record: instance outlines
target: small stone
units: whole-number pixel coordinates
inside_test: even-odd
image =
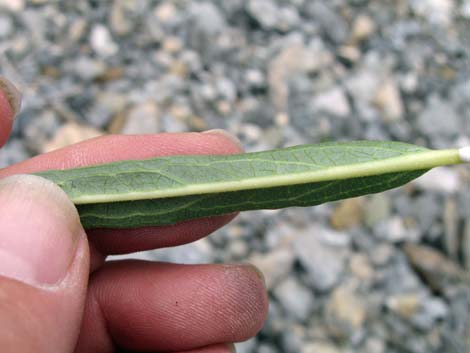
[[[401,119],[404,113],[404,108],[400,93],[396,82],[390,78],[385,80],[379,88],[373,102],[381,111],[383,113],[383,117],[386,122],[391,122],[396,121]]]
[[[398,243],[406,240],[410,241],[417,240],[418,236],[418,232],[414,232],[413,229],[407,228],[403,219],[399,216],[394,216],[381,222],[376,224],[374,228],[374,233],[378,238],[383,239],[391,243]]]
[[[370,251],[369,255],[371,263],[375,265],[376,266],[384,266],[388,264],[392,259],[394,255],[395,251],[394,247],[389,244],[385,243],[376,246],[372,249],[370,249]]]
[[[327,343],[321,343],[317,342],[313,343],[308,343],[307,341],[300,352],[301,353],[341,353],[341,351],[337,348],[331,344]]]
[[[18,12],[22,11],[25,7],[25,1],[23,0],[0,0],[0,8],[3,8],[14,12]]]
[[[445,230],[444,235],[445,236],[444,240],[446,251],[450,259],[454,261],[458,261],[459,250],[460,246],[459,242],[458,221],[459,223],[458,207],[457,202],[455,198],[449,197],[445,203],[443,215],[444,229]]]
[[[364,349],[363,353],[385,353],[386,351],[386,344],[382,339],[375,337],[368,337],[364,345]]]
[[[2,153],[0,153],[0,168],[6,167],[16,163],[22,162],[30,157],[30,153],[28,152],[26,147],[20,139],[13,138],[15,139],[10,138],[7,144],[2,147]]]
[[[360,330],[366,319],[366,311],[365,306],[361,299],[356,295],[352,289],[345,286],[335,288],[327,304],[325,312],[326,317],[325,317],[330,333],[339,338],[348,338],[352,336]]]
[[[189,8],[189,12],[191,17],[194,22],[194,31],[200,32],[206,35],[215,35],[221,33],[227,26],[225,18],[217,6],[215,6],[212,2],[206,1],[200,2],[192,2]]]
[[[361,224],[363,212],[363,199],[359,198],[354,198],[352,199],[348,199],[340,202],[338,207],[336,207],[331,216],[330,221],[331,225],[336,229],[340,230],[344,230],[352,228],[357,226]]]
[[[443,254],[428,246],[411,244],[409,243],[405,245],[404,249],[408,259],[417,272],[421,274],[431,288],[441,293],[447,293],[452,290],[454,285],[463,281],[466,283],[470,284],[470,276],[455,263],[446,258]]]
[[[247,6],[248,13],[265,29],[271,29],[275,27],[277,23],[278,19],[279,9],[276,4],[276,3],[271,0],[250,0]]]
[[[449,308],[445,301],[439,297],[425,296],[426,297],[421,299],[419,311],[414,315],[411,321],[413,325],[421,330],[425,330],[428,331],[432,329],[435,324],[437,320],[444,320],[448,314]]]
[[[43,146],[42,151],[44,153],[50,152],[79,142],[93,138],[103,135],[103,132],[93,128],[86,126],[80,125],[74,122],[70,122],[65,124],[57,130],[55,134],[52,139]]]
[[[314,289],[321,291],[327,291],[337,284],[344,270],[347,253],[343,247],[328,246],[322,243],[318,234],[322,229],[312,229],[311,231],[298,235],[294,240],[294,252],[300,262],[307,272],[307,279]]]
[[[376,27],[373,19],[366,15],[360,15],[355,19],[352,30],[351,39],[354,42],[359,42],[365,40],[374,33]]]
[[[421,298],[415,294],[401,294],[403,295],[398,295],[391,297],[387,299],[386,304],[389,309],[397,314],[403,318],[410,320],[418,311],[420,307]]]
[[[127,9],[126,8],[126,4],[130,2],[119,0],[113,1],[113,4],[110,13],[110,19],[109,19],[112,31],[119,36],[124,36],[130,33],[133,27],[133,21],[129,18]]]
[[[316,95],[313,101],[313,106],[317,111],[324,112],[331,114],[335,116],[346,118],[351,114],[351,108],[343,88],[337,87],[329,91]]]
[[[416,125],[420,132],[431,137],[445,136],[450,138],[456,136],[459,132],[461,124],[459,116],[452,105],[438,97],[432,97],[427,103],[425,108],[418,117]]]
[[[8,15],[4,14],[0,14],[0,38],[4,38],[8,37],[13,33],[14,29],[14,25],[12,17]]]
[[[454,11],[454,2],[451,0],[414,0],[410,2],[412,8],[414,12],[428,21],[432,24],[446,26],[450,24],[452,20]]]
[[[299,281],[292,277],[289,277],[276,286],[273,291],[273,294],[285,310],[287,315],[291,316],[296,320],[304,321],[309,318],[314,304],[314,294],[304,286],[299,283]]]
[[[169,36],[164,39],[162,46],[165,51],[171,54],[174,54],[180,52],[183,48],[183,43],[181,39],[175,36]]]
[[[343,43],[347,38],[349,31],[349,27],[347,23],[340,14],[341,12],[329,2],[317,1],[309,1],[307,7],[308,11],[324,32],[327,37],[336,44]]]
[[[369,261],[368,257],[363,254],[353,254],[350,259],[349,266],[351,271],[354,275],[356,277],[362,281],[367,282],[371,282],[375,276],[375,272]]]
[[[265,254],[256,254],[249,258],[249,262],[259,268],[264,275],[267,288],[270,289],[274,288],[278,283],[287,277],[291,270],[295,260],[293,251],[288,248],[279,248]]]
[[[78,18],[73,20],[69,27],[68,31],[68,35],[69,39],[73,42],[79,42],[83,37],[85,34],[88,24],[88,22],[83,18]]]
[[[157,133],[159,130],[159,126],[160,112],[156,104],[152,102],[145,102],[147,103],[142,103],[132,108],[129,112],[125,123],[122,129],[121,134],[142,134]]]
[[[257,340],[256,338],[252,338],[244,342],[238,343],[235,344],[236,350],[237,353],[254,353],[257,345]]]
[[[470,271],[470,219],[467,219],[465,223],[463,234],[462,242],[462,246],[463,260],[465,267],[466,271]]]
[[[356,103],[361,105],[368,104],[373,101],[381,82],[380,76],[376,73],[372,71],[366,70],[362,70],[357,73],[349,77],[346,81],[346,87],[350,95],[355,99]]]
[[[178,11],[175,5],[170,1],[165,1],[157,6],[154,10],[154,12],[158,20],[162,23],[169,23],[174,21],[177,17]]]
[[[365,205],[364,214],[364,220],[366,224],[370,227],[372,227],[378,223],[388,218],[391,212],[391,207],[390,198],[383,194],[375,194],[367,198]]]
[[[68,65],[66,65],[67,69],[74,73],[82,79],[86,81],[90,81],[95,79],[101,76],[105,73],[107,68],[105,64],[100,60],[92,58],[88,56],[80,56],[75,60],[71,60]]]
[[[95,24],[91,31],[90,38],[90,44],[93,50],[100,56],[105,58],[114,55],[118,52],[119,48],[112,38],[111,34],[106,26],[99,24]]]
[[[420,177],[411,183],[425,190],[432,191],[443,192],[449,194],[455,193],[461,190],[462,185],[458,171],[454,168],[446,167],[442,167],[433,169],[427,173]]]
[[[273,101],[280,112],[286,112],[289,95],[289,87],[288,82],[291,77],[298,73],[313,73],[328,65],[332,60],[332,55],[325,48],[323,43],[319,40],[314,42],[308,47],[298,43],[286,47],[269,63],[268,72],[268,80],[271,91]]]

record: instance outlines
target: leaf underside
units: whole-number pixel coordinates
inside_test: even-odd
[[[288,185],[276,186],[276,180],[280,177],[289,178],[310,173],[320,175],[334,167],[365,165],[371,162],[429,151],[422,147],[394,142],[358,141],[360,142],[334,143],[300,146],[277,150],[228,156],[181,156],[165,157],[142,161],[127,161],[98,166],[60,171],[50,171],[37,174],[56,182],[74,200],[89,199],[91,203],[77,204],[84,228],[131,228],[172,224],[190,219],[227,214],[238,211],[262,209],[274,209],[297,206],[312,206],[324,203],[388,190],[402,185],[422,175],[427,169],[412,170],[391,173],[378,171],[376,175],[317,181]],[[115,198],[136,195],[140,198],[148,193],[156,198],[111,202],[95,202],[101,198],[109,196]],[[237,185],[237,181],[250,187],[237,190],[223,191],[223,185]],[[174,197],[159,197],[171,192],[184,193]],[[211,193],[211,187],[218,188],[216,193]],[[197,195],[191,192],[198,189]]]
[[[422,175],[426,171],[417,171],[413,172],[398,173],[336,181],[307,184],[234,192],[156,199],[95,204],[77,205],[81,218],[84,228],[134,228],[146,226],[167,225],[190,219],[227,214],[232,212],[265,209],[275,209],[298,206],[302,207],[318,205],[324,203],[363,195],[382,192],[402,185]]]

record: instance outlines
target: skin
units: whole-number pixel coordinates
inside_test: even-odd
[[[138,261],[123,261],[105,262],[106,255],[122,254],[189,243],[205,236],[229,222],[235,215],[188,221],[177,225],[130,230],[91,230],[87,235],[79,223],[75,208],[56,186],[37,180],[26,183],[8,176],[46,170],[84,166],[126,159],[142,159],[173,154],[226,154],[240,152],[240,146],[221,133],[183,133],[138,136],[104,136],[33,158],[13,166],[0,170],[0,182],[7,180],[7,186],[0,186],[0,312],[0,346],[7,351],[24,352],[93,352],[102,353],[126,350],[148,352],[227,353],[232,351],[231,342],[243,341],[253,336],[260,330],[267,315],[268,301],[262,276],[252,265],[184,265]],[[39,266],[34,277],[51,284],[46,286],[5,275],[2,266],[1,255],[18,246],[30,258],[47,258],[52,266]],[[53,256],[42,253],[41,247],[27,246],[34,242],[40,229],[47,229],[39,235],[47,240],[57,237],[51,244],[60,243],[62,248],[50,249],[52,254],[64,254],[71,260],[64,276],[54,282],[58,275],[51,269],[61,265],[61,255]],[[0,146],[4,144],[12,126],[13,112],[5,96],[0,90]],[[64,233],[71,233],[70,238],[61,239]]]

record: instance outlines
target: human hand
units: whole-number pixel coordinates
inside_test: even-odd
[[[261,327],[267,314],[267,295],[261,276],[254,267],[247,265],[185,265],[131,261],[104,262],[107,255],[127,253],[183,244],[203,237],[230,221],[233,215],[194,220],[171,226],[147,228],[136,230],[93,230],[86,234],[81,225],[75,208],[60,188],[42,178],[17,174],[98,164],[123,159],[141,159],[174,154],[225,154],[239,152],[240,146],[221,132],[150,135],[142,136],[104,136],[33,158],[0,171],[0,346],[3,352],[52,352],[101,353],[123,350],[157,352],[227,353],[234,347],[230,343],[244,340],[256,334]],[[0,77],[0,147],[4,144],[10,132],[15,111],[15,97],[1,92],[12,92]]]

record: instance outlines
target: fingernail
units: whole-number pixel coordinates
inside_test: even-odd
[[[22,98],[21,94],[14,84],[3,76],[0,76],[0,89],[4,94],[12,110],[13,114],[13,116],[15,116],[19,113],[21,106],[21,102]]]
[[[205,131],[202,133],[206,134],[209,134],[220,135],[225,137],[230,140],[239,147],[243,150],[244,149],[242,144],[240,140],[234,135],[225,130],[221,129],[213,129],[211,130]]]
[[[65,193],[58,186],[47,180],[33,175],[17,175],[0,180],[0,275],[21,281],[34,286],[40,286],[57,284],[65,277],[71,264],[74,260],[79,238],[84,234],[76,209]]]
[[[227,345],[229,349],[231,351],[229,352],[236,353],[236,348],[234,344],[233,343],[230,343],[228,344]]]

